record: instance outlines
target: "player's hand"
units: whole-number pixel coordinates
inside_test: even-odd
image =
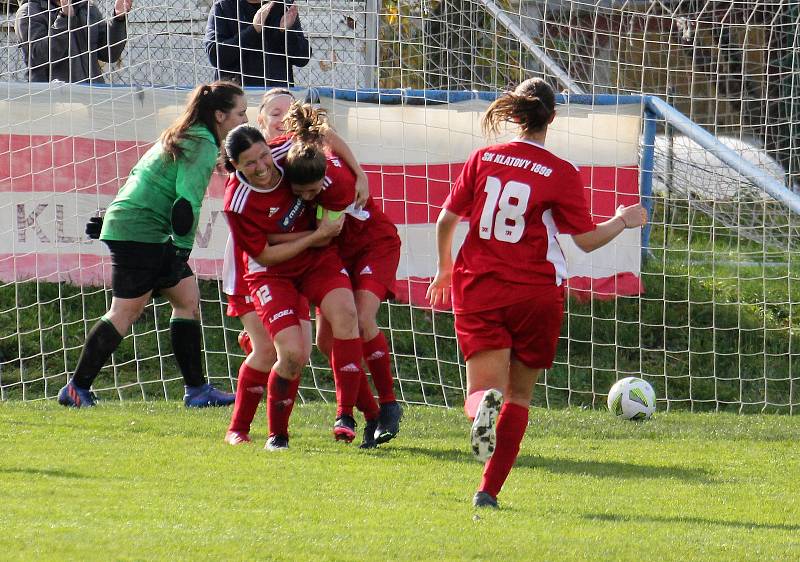
[[[277,2],[271,1],[262,6],[254,15],[253,20],[253,26],[256,32],[261,33],[263,27],[270,12]]]
[[[369,188],[368,179],[366,175],[362,173],[356,177],[355,187],[356,191],[355,200],[354,202],[356,207],[363,208],[367,201],[370,195]]]
[[[103,222],[103,216],[96,216],[90,218],[86,224],[85,231],[86,235],[91,239],[99,239],[101,233]]]
[[[450,296],[451,289],[452,269],[444,272],[440,269],[428,288],[426,293],[426,297],[429,301],[432,307],[435,307],[439,304],[443,306],[448,304]]]
[[[74,9],[72,6],[72,0],[59,0],[61,11],[65,16],[70,17],[74,15]]]
[[[296,5],[292,3],[286,10],[280,21],[280,27],[283,31],[292,27],[296,21],[298,17],[298,9]]]
[[[114,12],[115,16],[120,16],[125,15],[129,13],[132,7],[133,0],[116,0],[115,5]]]
[[[636,205],[626,206],[620,205],[616,211],[615,216],[620,217],[626,228],[636,228],[644,226],[648,221],[647,212],[641,204],[634,204]]]
[[[323,218],[318,222],[317,231],[320,236],[327,238],[335,237],[340,233],[344,224],[345,214],[340,212],[336,213],[332,213],[331,211],[325,211],[323,214]]]

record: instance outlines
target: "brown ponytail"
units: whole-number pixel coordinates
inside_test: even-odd
[[[290,183],[303,185],[317,181],[324,177],[327,166],[327,159],[324,152],[323,143],[325,135],[329,130],[326,112],[320,108],[315,108],[310,104],[306,104],[296,101],[291,106],[284,119],[286,130],[294,135],[294,142],[286,157],[285,168],[285,176]]]
[[[203,123],[213,134],[219,147],[223,139],[217,138],[215,112],[219,111],[228,112],[235,108],[237,96],[243,96],[244,92],[237,84],[225,81],[217,81],[210,84],[200,84],[191,92],[186,106],[182,115],[163,131],[160,138],[165,154],[170,156],[173,160],[183,156],[183,150],[179,144],[186,136],[187,130],[197,123]]]
[[[482,119],[482,127],[485,135],[495,135],[499,133],[501,124],[505,122],[511,122],[517,124],[524,134],[543,131],[548,126],[555,111],[555,95],[553,90],[542,78],[532,78],[520,83],[513,92],[509,92],[496,99],[486,110]]]

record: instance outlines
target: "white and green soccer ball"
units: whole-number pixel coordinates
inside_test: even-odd
[[[652,386],[644,380],[636,377],[627,377],[616,382],[609,391],[607,405],[612,414],[619,418],[631,420],[646,420],[652,416],[656,408],[656,397]]]

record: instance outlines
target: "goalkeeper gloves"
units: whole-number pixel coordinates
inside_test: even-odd
[[[173,233],[179,236],[184,236],[190,232],[194,222],[194,216],[193,209],[190,203],[187,199],[181,197],[176,200],[172,207],[171,216],[171,222]]]
[[[99,239],[101,232],[103,224],[103,217],[99,216],[91,217],[86,224],[85,231],[86,235],[91,239]]]

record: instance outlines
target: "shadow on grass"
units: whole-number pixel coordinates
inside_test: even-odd
[[[64,478],[83,479],[91,478],[90,476],[65,470],[57,469],[16,468],[0,468],[0,474],[23,474],[33,476],[43,476]]]
[[[587,461],[526,455],[522,455],[516,460],[515,468],[532,468],[541,469],[556,474],[573,474],[604,478],[653,479],[671,478],[689,481],[712,482],[713,480],[705,470],[672,466],[648,465],[606,461]],[[444,461],[479,464],[468,450],[414,447],[398,447],[397,449],[381,448],[382,455],[394,454],[406,454],[427,456]]]
[[[701,525],[713,525],[734,528],[765,530],[774,530],[795,532],[800,530],[800,525],[760,523],[743,521],[732,521],[699,517],[670,517],[648,516],[638,516],[634,517],[625,515],[603,514],[584,514],[581,518],[597,521],[628,523],[644,522],[674,524]]]

